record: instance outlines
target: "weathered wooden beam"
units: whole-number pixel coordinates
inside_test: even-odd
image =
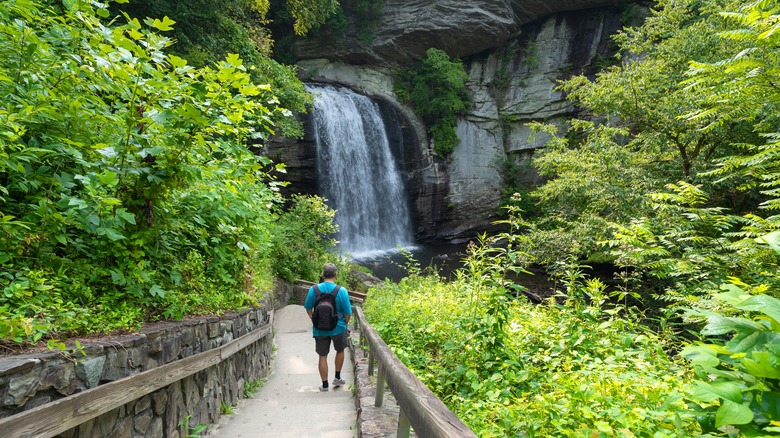
[[[269,323],[222,346],[93,388],[69,396],[0,420],[0,429],[2,436],[47,438],[55,436],[134,400],[219,363],[262,338],[272,333],[273,311]]]
[[[408,419],[417,436],[435,438],[476,438],[475,434],[453,413],[448,409],[445,404],[411,372],[394,354],[381,338],[375,330],[365,319],[361,307],[356,307],[356,315],[360,320],[361,329],[370,346],[370,351],[379,366],[381,376],[386,381],[398,404]]]

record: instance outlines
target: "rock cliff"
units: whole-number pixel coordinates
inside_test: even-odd
[[[564,125],[578,110],[556,87],[558,81],[573,74],[593,73],[597,66],[610,58],[614,49],[610,37],[622,27],[626,9],[615,6],[624,2],[601,0],[565,1],[527,1],[385,0],[381,24],[371,45],[365,48],[349,37],[340,45],[308,38],[295,44],[302,80],[342,84],[379,100],[395,142],[402,142],[405,152],[404,161],[417,239],[421,241],[465,241],[482,231],[490,230],[497,216],[500,198],[505,184],[501,170],[503,162],[528,160],[535,149],[544,143],[544,138],[531,139],[526,123],[536,120]],[[392,84],[392,69],[418,59],[432,46],[464,59],[472,102],[469,113],[459,120],[457,130],[460,141],[452,156],[444,161],[433,155],[424,124],[410,109],[396,99]],[[266,146],[269,156],[287,161],[293,191],[316,192],[310,185],[313,144],[309,135],[297,144],[273,143]],[[529,185],[536,181],[532,172],[525,177]]]
[[[396,65],[412,61],[424,55],[428,48],[435,47],[445,51],[452,56],[465,57],[502,46],[526,24],[562,12],[617,5],[625,2],[613,0],[485,0],[474,1],[449,0],[385,0],[380,23],[373,33],[373,39],[370,45],[359,44],[356,37],[356,16],[350,13],[352,20],[344,38],[338,38],[328,41],[317,37],[301,39],[296,42],[296,55],[301,59],[320,58],[341,59],[351,64]],[[352,12],[351,2],[343,1],[346,13]]]

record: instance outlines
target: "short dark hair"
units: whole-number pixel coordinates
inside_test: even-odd
[[[323,267],[322,276],[324,278],[329,279],[336,278],[338,274],[338,269],[336,265],[332,263],[325,263]]]

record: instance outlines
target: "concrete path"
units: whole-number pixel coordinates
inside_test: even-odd
[[[314,340],[311,333],[311,323],[301,305],[289,305],[274,312],[275,344],[277,349],[271,365],[271,374],[262,388],[251,398],[241,400],[232,415],[222,415],[219,423],[209,428],[208,436],[227,438],[353,438],[359,436],[356,428],[357,410],[353,393],[354,383],[354,368],[349,352],[346,352],[341,377],[347,381],[347,385],[324,392],[319,391],[320,379],[317,369],[318,357],[314,350]],[[328,359],[330,382],[334,377],[334,353],[332,349]]]

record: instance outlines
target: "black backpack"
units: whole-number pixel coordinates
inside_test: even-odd
[[[314,328],[325,331],[329,331],[335,329],[338,323],[338,315],[336,309],[336,297],[340,287],[338,284],[330,293],[323,293],[318,290],[318,285],[314,285],[315,302],[312,315],[312,321]]]

